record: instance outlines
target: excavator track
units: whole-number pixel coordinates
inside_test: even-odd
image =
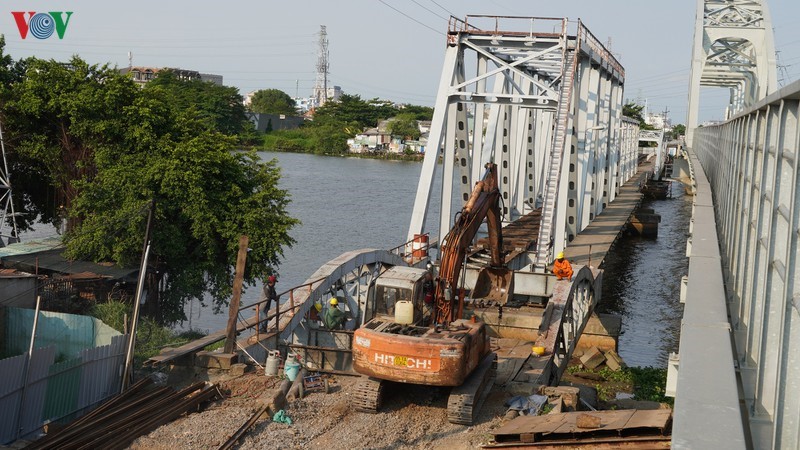
[[[451,391],[448,401],[447,413],[449,422],[459,424],[468,425],[472,425],[492,387],[496,376],[497,361],[497,357],[495,353],[491,351],[483,360],[480,364],[466,380],[461,386],[454,387]]]
[[[385,381],[369,377],[364,377],[357,383],[356,388],[354,402],[354,408],[358,411],[369,413],[377,413],[382,404],[383,396],[386,384]]]

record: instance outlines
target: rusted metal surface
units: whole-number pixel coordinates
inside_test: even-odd
[[[135,384],[122,394],[116,396],[94,411],[75,421],[58,431],[47,435],[26,448],[33,449],[66,449],[89,448],[120,449],[125,448],[136,438],[153,430],[158,427],[198,408],[205,403],[221,396],[215,385],[202,382],[194,384],[180,391],[165,387],[152,388],[152,382],[148,378]]]
[[[557,440],[535,443],[492,443],[481,446],[484,448],[523,449],[535,448],[539,450],[558,449],[583,450],[615,450],[619,449],[640,450],[662,450],[671,448],[671,436],[647,436],[645,437],[614,437],[579,439],[569,439]]]
[[[592,442],[601,442],[605,440],[613,440],[616,444],[628,440],[635,441],[642,438],[654,440],[660,443],[669,433],[671,422],[671,409],[660,410],[626,410],[564,413],[539,416],[520,416],[493,431],[493,442],[488,447],[541,444],[570,443],[574,446],[580,444],[585,440]],[[596,428],[581,428],[577,426],[578,418],[587,415],[599,419],[600,425]]]
[[[502,251],[505,256],[505,263],[507,264],[514,260],[518,255],[525,252],[530,248],[535,248],[538,236],[541,219],[541,207],[517,219],[503,228],[503,249]],[[482,238],[477,241],[476,247],[482,252],[489,247],[489,242],[487,238]]]
[[[236,443],[256,422],[261,415],[267,412],[269,405],[264,405],[251,416],[228,440],[219,447],[219,450],[227,450],[233,447]]]
[[[514,276],[513,271],[506,268],[485,267],[479,272],[475,287],[471,293],[471,298],[475,301],[489,301],[494,302],[500,305],[505,305],[509,299],[513,295],[514,281]]]
[[[461,384],[469,373],[476,367],[488,350],[484,324],[460,320],[452,323],[451,328],[438,331],[432,328],[426,330],[422,335],[411,336],[383,332],[380,325],[377,329],[363,327],[356,331],[353,346],[353,355],[354,367],[359,373],[377,378],[407,383],[441,386],[456,386]]]

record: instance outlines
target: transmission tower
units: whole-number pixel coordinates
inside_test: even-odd
[[[0,248],[8,244],[19,242],[19,236],[15,218],[16,216],[12,199],[12,193],[10,175],[7,162],[4,141],[2,131],[2,126],[0,126],[0,152],[2,155],[2,164],[0,167],[0,209],[2,216],[0,216]]]
[[[315,103],[317,107],[324,105],[327,101],[327,79],[329,67],[329,55],[327,34],[325,25],[321,25],[320,30],[318,54],[316,83],[314,89],[314,95]]]

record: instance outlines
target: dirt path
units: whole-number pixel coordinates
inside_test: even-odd
[[[499,426],[506,409],[503,404],[509,396],[496,388],[489,396],[475,424],[470,427],[448,423],[446,416],[447,389],[395,384],[388,391],[383,410],[377,414],[360,413],[352,409],[350,400],[357,378],[340,376],[332,379],[334,384],[332,393],[314,392],[289,404],[285,410],[294,423],[290,425],[262,420],[240,441],[239,449],[258,449],[317,448],[329,450],[365,448],[380,449],[469,449],[478,447],[491,438],[490,431]],[[232,392],[228,399],[215,403],[201,412],[188,415],[136,440],[130,448],[136,450],[152,449],[165,450],[216,448],[228,439],[256,409],[256,396],[276,383],[272,379],[251,373],[235,379],[221,382],[221,387]]]

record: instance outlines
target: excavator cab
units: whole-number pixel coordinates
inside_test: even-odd
[[[495,267],[484,267],[478,274],[476,283],[471,293],[471,298],[475,301],[486,301],[493,302],[500,306],[505,305],[513,294],[513,270],[505,268]]]
[[[421,321],[426,310],[424,306],[424,279],[429,272],[424,269],[410,267],[396,266],[389,269],[378,277],[370,288],[365,318],[369,320],[375,318],[379,318],[383,320],[390,320],[403,325],[417,324]]]

